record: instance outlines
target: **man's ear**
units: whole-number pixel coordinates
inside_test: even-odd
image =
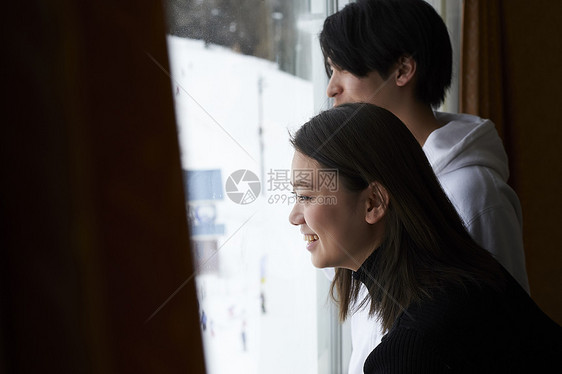
[[[380,221],[385,215],[386,211],[388,207],[389,200],[389,196],[387,191],[380,183],[375,181],[371,183],[367,189],[368,195],[366,202],[366,216],[365,218],[368,224],[374,224]]]
[[[404,86],[413,79],[416,71],[417,65],[416,61],[410,56],[403,56],[398,59],[397,65],[396,76],[395,81],[397,86]]]

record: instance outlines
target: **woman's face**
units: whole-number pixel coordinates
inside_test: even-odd
[[[300,226],[300,230],[307,242],[306,247],[311,253],[313,265],[318,268],[331,267],[339,267],[356,270],[380,243],[384,229],[383,222],[369,223],[366,217],[371,203],[369,199],[369,188],[358,192],[349,191],[339,183],[336,171],[324,169],[314,160],[297,151],[294,155],[292,166],[292,180],[296,201],[288,220],[294,225]]]

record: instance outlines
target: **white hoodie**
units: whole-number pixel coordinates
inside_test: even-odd
[[[443,126],[431,133],[424,144],[423,149],[444,190],[464,222],[473,239],[484,248],[490,251],[499,262],[506,268],[525,290],[529,292],[522,238],[522,219],[520,203],[515,193],[507,184],[509,173],[507,157],[502,143],[492,122],[472,115],[435,112],[436,118]],[[352,354],[349,367],[349,374],[363,374],[363,363],[372,350],[380,343],[382,333],[380,324],[368,316],[369,305],[351,315]],[[362,286],[360,298],[365,296],[365,288]]]
[[[484,248],[490,251],[494,256],[511,274],[528,293],[529,291],[522,237],[522,217],[520,204],[517,195],[507,183],[509,173],[507,157],[500,139],[492,122],[472,115],[443,113],[436,112],[436,119],[445,125],[430,134],[423,149],[443,188],[460,215],[473,239]]]

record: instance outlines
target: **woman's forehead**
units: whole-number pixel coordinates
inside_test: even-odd
[[[310,157],[298,151],[295,151],[292,164],[293,168],[302,168],[315,169],[319,168],[319,165],[317,161]]]
[[[290,178],[294,188],[298,187],[310,189],[317,191],[328,191],[333,192],[338,190],[339,186],[339,181],[338,170],[334,168],[327,168],[323,166],[317,161],[299,152],[296,152],[294,158],[293,166]]]
[[[291,174],[291,182],[294,187],[311,187],[315,184],[315,180],[314,176],[318,173],[319,165],[317,161],[309,157],[298,151],[295,152],[293,159]]]

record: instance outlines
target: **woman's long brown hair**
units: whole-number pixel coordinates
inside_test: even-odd
[[[501,267],[488,252],[477,245],[468,234],[458,214],[441,187],[422,149],[413,136],[401,121],[387,110],[366,103],[355,103],[342,105],[319,114],[304,125],[294,134],[291,141],[296,150],[315,160],[323,167],[338,170],[340,186],[350,191],[360,191],[368,187],[371,182],[378,182],[387,191],[389,198],[385,219],[385,235],[383,243],[377,250],[377,259],[369,269],[362,265],[362,271],[368,279],[366,283],[371,303],[370,313],[376,315],[382,322],[383,329],[388,330],[400,314],[412,304],[431,297],[433,291],[455,283],[462,285],[472,284],[501,288],[505,282]],[[358,300],[360,284],[358,280],[352,278],[352,270],[338,268],[331,287],[331,294],[339,304],[340,319],[344,320],[352,308],[361,307],[368,299]]]

